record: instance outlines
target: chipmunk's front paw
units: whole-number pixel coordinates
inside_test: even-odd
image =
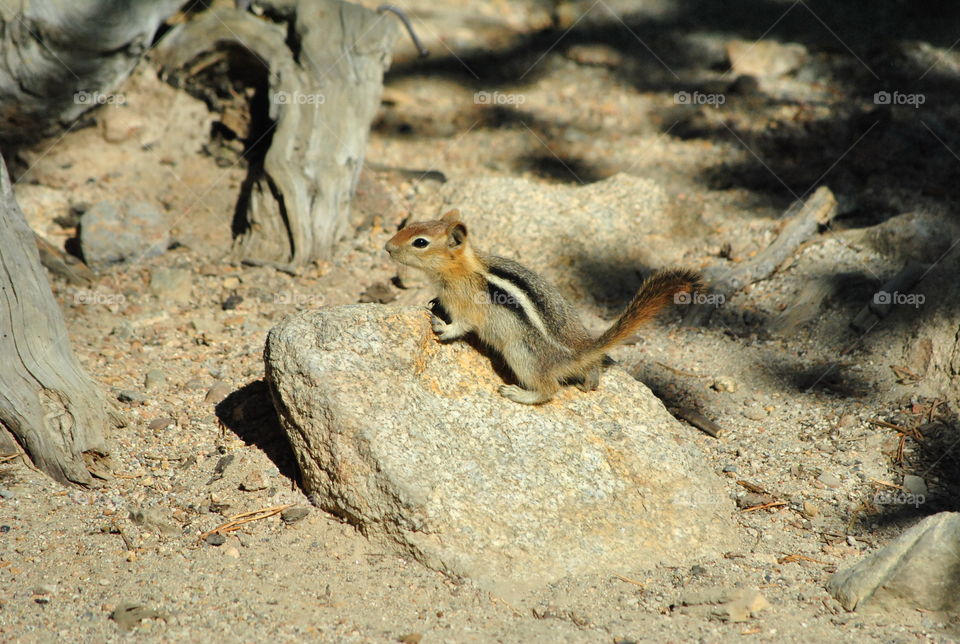
[[[435,315],[432,315],[431,320],[432,328],[440,340],[444,342],[455,340],[462,337],[467,333],[466,329],[456,322],[449,324],[444,321]]]
[[[517,403],[532,405],[543,403],[551,399],[551,395],[545,395],[539,392],[527,390],[515,385],[501,385],[498,392],[505,397]]]

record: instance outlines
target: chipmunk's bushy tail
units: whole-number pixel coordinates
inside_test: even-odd
[[[702,287],[701,276],[695,271],[682,269],[657,271],[645,280],[619,319],[590,346],[580,358],[585,362],[590,362],[601,358],[605,353],[634,334],[639,327],[656,316],[660,311],[673,303],[689,303],[692,299],[691,294]]]

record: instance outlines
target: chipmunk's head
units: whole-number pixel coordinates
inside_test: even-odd
[[[459,211],[451,210],[437,220],[409,224],[396,233],[385,245],[386,250],[394,261],[435,274],[447,273],[457,266],[461,266],[472,257],[467,242],[467,229],[464,223],[460,220]]]

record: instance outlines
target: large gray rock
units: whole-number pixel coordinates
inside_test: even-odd
[[[881,611],[921,610],[954,612],[960,610],[960,513],[944,512],[926,518],[905,532],[896,540],[850,567],[836,573],[828,582],[827,589],[847,610],[862,609]]]
[[[466,576],[509,597],[571,573],[623,570],[667,561],[679,566],[735,547],[733,505],[726,489],[694,445],[699,434],[678,424],[645,386],[617,368],[604,373],[599,391],[584,393],[568,387],[547,405],[531,407],[510,402],[496,392],[501,381],[487,357],[463,341],[441,346],[434,337],[426,310],[369,304],[309,311],[287,318],[269,332],[265,353],[266,373],[280,418],[296,454],[304,485],[315,504],[354,523],[371,536],[381,535],[426,565],[456,576]]]
[[[163,214],[151,204],[145,202],[121,203],[98,202],[82,216],[79,236],[83,257],[87,264],[97,271],[116,263],[129,262],[160,255],[166,251],[169,244],[169,230]]]

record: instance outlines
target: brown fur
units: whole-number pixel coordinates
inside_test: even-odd
[[[607,351],[628,338],[642,325],[675,300],[678,293],[689,293],[700,287],[700,278],[695,272],[686,270],[661,271],[650,276],[642,285],[620,318],[595,341],[588,335],[573,309],[555,289],[527,269],[509,260],[475,253],[467,240],[467,230],[456,211],[451,211],[438,220],[412,224],[399,231],[386,245],[386,249],[397,262],[423,270],[437,284],[441,301],[454,322],[448,325],[438,321],[435,330],[446,341],[472,331],[502,354],[523,387],[503,386],[500,393],[518,402],[537,404],[550,400],[563,380],[580,381],[580,389],[591,390],[597,388],[601,364]],[[548,335],[544,337],[534,324],[524,322],[487,301],[487,283],[498,270],[510,272],[514,281],[526,281],[540,305],[531,302]],[[413,244],[422,237],[428,245],[419,247]]]
[[[684,269],[658,271],[645,280],[618,320],[596,340],[588,352],[602,354],[628,339],[644,324],[652,319],[670,304],[676,303],[677,295],[682,293],[689,294],[702,287],[700,275],[693,271]]]

